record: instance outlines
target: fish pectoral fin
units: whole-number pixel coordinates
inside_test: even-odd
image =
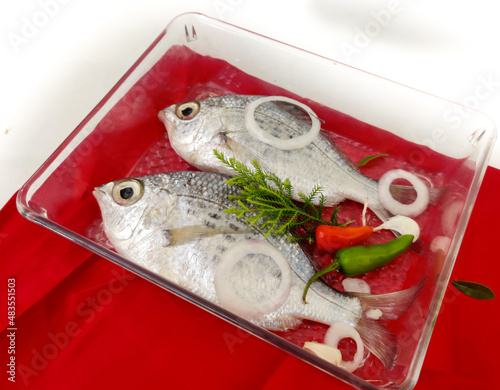
[[[251,150],[247,148],[226,133],[226,144],[227,148],[231,150],[235,156],[238,156],[238,160],[251,167],[253,161],[257,161],[261,167],[264,171],[271,172],[271,170],[264,164],[265,159],[262,158]]]
[[[183,244],[195,241],[203,237],[211,236],[221,234],[240,234],[251,233],[251,230],[242,229],[236,230],[230,227],[215,227],[203,225],[191,225],[187,226],[163,230],[165,241],[164,246],[171,246]]]

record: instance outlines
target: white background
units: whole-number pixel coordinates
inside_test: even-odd
[[[273,38],[462,104],[469,105],[487,114],[498,125],[500,121],[500,29],[496,2],[491,0],[466,1],[462,0],[307,0],[302,1],[268,0],[140,0],[1,0],[0,9],[0,208],[8,200],[103,97],[176,15],[193,11],[203,13]],[[497,143],[490,165],[500,169],[500,147]]]

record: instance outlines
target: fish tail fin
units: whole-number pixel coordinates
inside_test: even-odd
[[[369,350],[383,363],[386,368],[391,369],[394,365],[397,355],[397,340],[395,335],[385,326],[376,320],[367,318],[365,315],[357,323],[356,328],[363,342],[365,347]]]
[[[378,309],[382,311],[384,317],[390,319],[395,319],[400,315],[405,313],[407,309],[411,306],[418,296],[424,285],[426,278],[424,278],[417,284],[407,289],[390,293],[382,294],[354,294],[359,298],[363,311],[371,309]]]
[[[413,186],[394,184],[390,184],[390,192],[393,198],[398,201],[402,203],[412,203],[416,198],[416,192]],[[450,187],[437,188],[433,187],[429,187],[430,203],[432,204],[436,204],[448,190]]]
[[[395,184],[390,184],[390,192],[393,198],[398,201],[405,204],[410,204],[416,200],[416,193],[415,189],[411,186]],[[449,188],[445,187],[443,188],[429,188],[430,204],[436,204],[443,196],[447,192]],[[382,208],[378,209],[372,209],[376,216],[384,223],[393,216],[388,210]]]
[[[369,349],[388,369],[392,368],[397,356],[397,342],[396,337],[392,334],[388,328],[376,320],[369,318],[364,315],[358,322],[356,328],[367,349]],[[367,310],[374,309],[378,309],[382,311],[383,315],[392,319],[404,313],[413,303],[424,285],[425,277],[416,285],[405,290],[386,294],[355,294],[360,301],[364,314]]]

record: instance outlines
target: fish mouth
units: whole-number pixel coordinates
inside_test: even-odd
[[[175,115],[172,108],[170,107],[168,107],[158,112],[158,116],[159,120],[167,126],[170,122],[174,122],[175,118]]]
[[[112,183],[107,183],[108,184],[101,185],[97,187],[95,187],[92,193],[98,202],[110,193],[108,187],[109,189],[110,184],[112,185]]]
[[[165,110],[160,110],[158,113],[158,117],[161,122],[164,123],[165,123],[166,117]]]
[[[99,187],[95,187],[93,191],[92,190],[92,194],[96,199],[98,202],[105,193],[104,189],[100,186]]]

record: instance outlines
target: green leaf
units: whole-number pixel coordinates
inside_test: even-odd
[[[455,286],[458,290],[467,295],[473,298],[478,299],[484,300],[493,299],[495,296],[494,292],[488,287],[484,285],[478,283],[465,281],[452,281],[453,286]]]
[[[383,153],[381,154],[379,154],[367,157],[361,160],[358,164],[358,166],[362,166],[366,164],[370,161],[377,158],[382,157],[387,157],[388,155]]]

